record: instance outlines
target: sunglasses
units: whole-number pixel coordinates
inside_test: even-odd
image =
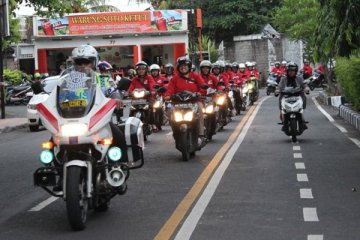
[[[91,63],[91,60],[87,59],[75,59],[75,61],[74,61],[76,65],[86,65]]]

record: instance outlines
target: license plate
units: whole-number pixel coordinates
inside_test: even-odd
[[[132,100],[132,102],[130,103],[135,104],[139,104],[137,105],[142,104],[147,104],[147,101],[144,99],[140,99],[138,100]]]
[[[193,106],[193,104],[189,103],[191,104],[187,104],[183,103],[185,104],[175,104],[174,107],[177,108],[192,108]]]
[[[296,97],[290,97],[285,99],[287,100],[285,101],[290,102],[295,102],[299,99]]]
[[[68,107],[86,107],[87,105],[87,101],[85,100],[72,100],[74,101],[70,101],[61,103],[61,107],[65,108]]]

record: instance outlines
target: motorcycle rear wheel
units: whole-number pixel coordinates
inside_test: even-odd
[[[84,230],[87,217],[88,205],[88,200],[86,197],[86,179],[85,174],[82,168],[77,166],[71,166],[67,169],[66,186],[66,205],[68,218],[71,228],[76,231]]]

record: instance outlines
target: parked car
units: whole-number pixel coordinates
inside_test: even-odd
[[[54,88],[59,84],[60,76],[53,76],[45,79],[42,82],[44,88],[44,92],[32,96],[27,106],[27,112],[28,124],[30,131],[37,131],[42,124],[39,118],[39,115],[36,109],[36,105],[45,101]]]

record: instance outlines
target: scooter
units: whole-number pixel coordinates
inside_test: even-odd
[[[268,78],[266,82],[266,86],[267,86],[266,90],[266,94],[269,95],[272,93],[275,93],[275,91],[278,85],[278,74],[276,73],[270,73]]]
[[[143,88],[136,88],[131,94],[131,99],[130,116],[133,116],[141,120],[143,124],[144,141],[148,141],[148,136],[152,134],[152,127],[150,123],[150,104],[148,98],[150,94],[150,92]]]
[[[304,90],[300,88],[286,87],[281,93],[283,96],[281,100],[281,111],[283,119],[283,128],[284,132],[287,136],[291,136],[293,142],[297,142],[297,137],[303,133],[305,129],[305,123],[303,119],[303,101],[301,95]]]
[[[205,136],[208,140],[212,140],[212,135],[216,134],[218,122],[217,122],[219,111],[218,107],[216,105],[216,98],[217,92],[215,89],[209,88],[208,87],[206,97],[204,103],[204,107],[203,111],[205,115],[204,116]]]
[[[144,145],[141,120],[134,118],[129,118],[122,127],[125,137],[118,127],[111,123],[111,119],[116,103],[113,99],[106,99],[99,87],[96,87],[95,73],[75,70],[65,70],[60,83],[52,92],[46,101],[37,105],[37,109],[44,127],[52,133],[50,141],[43,142],[39,160],[44,166],[37,169],[34,174],[34,185],[42,188],[53,196],[61,197],[65,200],[69,224],[73,230],[81,230],[85,229],[88,210],[104,211],[108,210],[111,199],[117,195],[123,195],[126,191],[130,170],[142,167],[144,162],[143,155]],[[50,186],[57,187],[51,190]]]
[[[156,99],[153,105],[153,113],[154,123],[159,131],[160,130],[161,130],[163,124],[164,126],[167,121],[167,117],[165,113],[165,107],[164,100],[162,94],[163,92],[164,94],[167,90],[167,89],[158,85],[153,86],[156,90]]]
[[[315,70],[313,75],[310,78],[306,79],[310,81],[307,81],[309,87],[312,92],[315,88],[323,88],[324,86],[324,78],[322,77],[320,72]]]
[[[171,96],[173,104],[172,118],[170,123],[175,141],[176,148],[182,153],[182,157],[183,161],[189,161],[190,157],[195,155],[195,152],[200,150],[203,144],[198,142],[199,136],[199,112],[203,109],[199,109],[196,102],[200,97],[199,93],[194,93],[187,91],[182,91]]]

